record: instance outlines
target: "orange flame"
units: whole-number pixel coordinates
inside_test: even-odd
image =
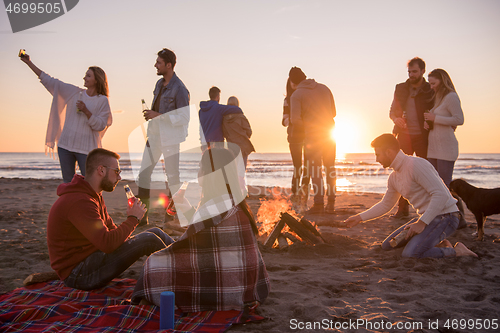
[[[290,201],[282,194],[276,191],[272,191],[273,198],[268,200],[264,199],[260,199],[260,206],[257,213],[257,221],[262,223],[259,229],[260,234],[270,234],[272,231],[275,225],[280,219],[280,214],[286,212],[290,214],[295,217],[296,215],[292,209],[292,205]],[[285,226],[284,231],[288,230],[288,226]]]

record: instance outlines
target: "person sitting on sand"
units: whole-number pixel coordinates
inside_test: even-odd
[[[50,210],[47,225],[47,241],[51,266],[67,287],[84,290],[90,290],[103,287],[123,272],[141,257],[160,250],[173,243],[173,239],[158,228],[153,228],[133,236],[130,236],[146,211],[144,204],[137,198],[127,208],[127,219],[118,226],[114,224],[112,218],[108,215],[101,191],[112,192],[120,179],[119,155],[106,149],[96,148],[89,153],[86,160],[86,176],[75,175],[70,183],[61,184],[56,190],[59,197]]]
[[[167,290],[174,292],[176,305],[184,312],[242,310],[248,305],[263,302],[269,294],[269,278],[255,236],[258,232],[254,217],[245,199],[246,193],[239,187],[237,161],[230,150],[221,148],[208,148],[202,155],[198,181],[201,186],[201,201],[195,210],[183,195],[176,193],[173,197],[178,213],[184,215],[190,222],[187,230],[175,243],[163,250],[156,252],[148,258],[132,295],[132,303],[139,303],[145,300],[160,306],[160,293]]]
[[[458,241],[453,248],[450,242],[445,239],[457,229],[459,222],[459,216],[457,203],[433,166],[425,159],[404,154],[400,149],[398,140],[391,134],[384,134],[374,139],[371,144],[375,151],[376,159],[385,169],[389,167],[394,170],[390,175],[388,181],[388,188],[382,200],[369,209],[359,214],[350,217],[344,221],[349,228],[354,226],[361,222],[377,218],[391,211],[401,196],[408,200],[418,213],[419,217],[413,219],[393,232],[381,245],[384,250],[392,249],[390,242],[393,238],[407,228],[407,235],[404,242],[400,243],[398,247],[406,245],[402,253],[402,257],[415,257],[419,258],[430,257],[436,258],[460,256],[478,256],[463,244]]]

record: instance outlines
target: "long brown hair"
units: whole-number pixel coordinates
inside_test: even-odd
[[[96,90],[98,94],[103,95],[108,97],[109,95],[109,90],[107,78],[106,73],[100,67],[96,66],[92,66],[88,68],[93,72],[96,82]]]
[[[445,70],[439,68],[432,71],[428,74],[428,78],[433,77],[441,82],[438,88],[433,97],[435,106],[439,105],[440,103],[447,94],[451,92],[456,92],[455,88],[450,76]]]

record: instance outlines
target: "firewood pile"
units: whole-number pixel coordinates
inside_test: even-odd
[[[289,246],[289,241],[292,243],[304,242],[313,245],[322,243],[326,243],[321,234],[311,222],[303,218],[298,220],[288,213],[280,213],[280,220],[276,223],[263,245],[272,248],[277,241],[279,249]],[[285,232],[284,230],[287,225],[290,232]]]

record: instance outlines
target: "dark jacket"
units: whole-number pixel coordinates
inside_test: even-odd
[[[230,114],[243,113],[239,107],[231,105],[223,105],[214,100],[200,102],[200,107],[199,116],[202,134],[200,133],[202,143],[207,142],[224,142],[224,138],[222,128],[222,124],[223,116]]]
[[[304,140],[304,131],[303,126],[296,125],[292,126],[291,122],[290,107],[290,97],[286,97],[284,100],[282,125],[287,127],[287,141],[292,144],[303,144]]]
[[[245,115],[237,113],[239,114],[228,114],[223,117],[223,134],[227,141],[236,144],[241,148],[242,154],[248,156],[252,152],[256,150],[250,140],[252,133],[251,127],[249,122]]]
[[[424,129],[424,113],[432,108],[433,103],[432,100],[433,92],[425,78],[423,83],[419,89],[414,99],[419,125],[422,133],[426,136],[428,135],[428,131]],[[410,82],[408,80],[403,83],[397,84],[395,90],[393,102],[390,109],[390,117],[392,120],[403,117],[403,113],[406,108],[407,101],[410,95]],[[396,125],[394,125],[393,133],[398,134],[403,130]]]
[[[305,133],[305,142],[315,142],[325,140],[325,137],[330,137],[330,133],[335,124],[334,119],[336,115],[336,110],[333,96],[330,90],[326,85],[318,83],[312,79],[306,79],[301,82],[291,96],[291,122],[292,126],[303,126]]]
[[[117,227],[108,213],[101,194],[96,193],[89,183],[81,175],[75,175],[72,182],[59,185],[57,189],[58,198],[50,210],[47,225],[47,241],[51,266],[62,280],[69,276],[74,267],[93,253],[99,250],[106,253],[110,253],[117,249],[131,235],[138,223],[137,218],[129,217]]]

